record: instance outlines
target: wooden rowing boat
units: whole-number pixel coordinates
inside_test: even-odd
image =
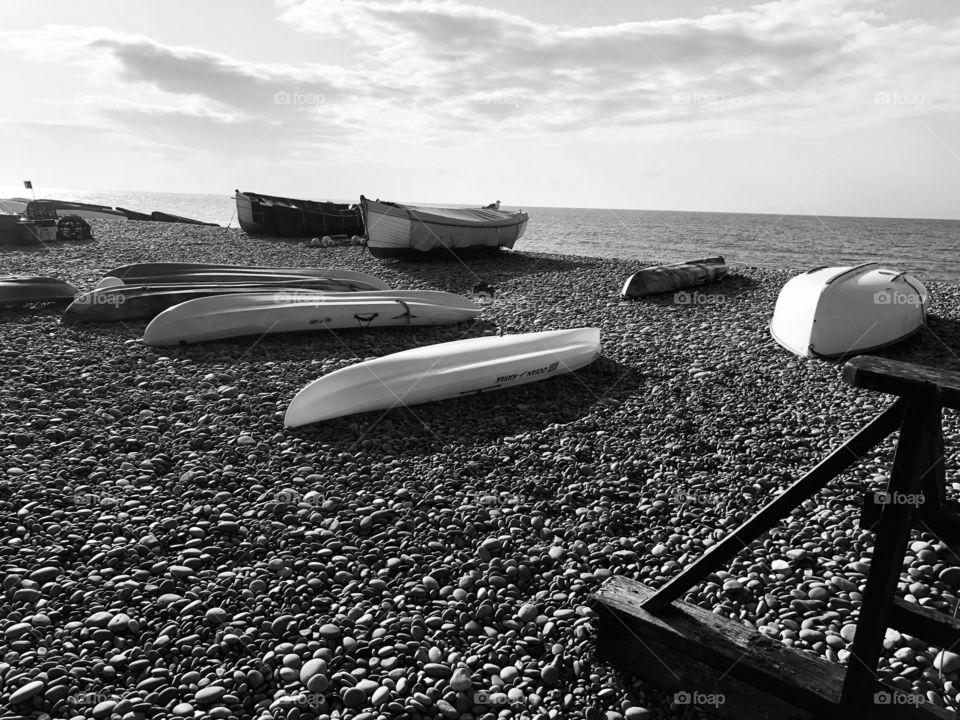
[[[285,237],[315,237],[344,235],[350,236],[363,234],[363,224],[359,209],[354,205],[279,197],[237,190],[235,196],[237,207],[237,217],[241,228],[249,234]]]
[[[451,255],[462,257],[493,254],[504,248],[513,248],[515,243],[524,233],[529,217],[524,211],[509,211],[492,208],[452,208],[424,207],[369,200],[361,195],[361,205],[366,233],[366,244],[372,255],[379,258],[418,257],[433,255]]]
[[[631,299],[658,293],[671,292],[701,285],[719,280],[727,275],[728,270],[723,257],[718,256],[704,259],[650,267],[643,269],[632,275],[625,281],[621,291],[621,298]]]

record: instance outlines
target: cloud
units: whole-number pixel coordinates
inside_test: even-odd
[[[616,22],[586,27],[536,21],[523,15],[464,2],[440,0],[359,0],[344,2],[282,0],[277,3],[280,26],[323,39],[334,36],[349,49],[336,64],[255,62],[195,47],[167,45],[145,35],[98,27],[51,26],[30,32],[0,32],[0,43],[29,59],[82,73],[86,97],[70,101],[84,123],[100,122],[148,142],[167,143],[178,132],[202,149],[266,137],[295,139],[305,147],[355,146],[380,140],[425,145],[462,142],[500,133],[533,137],[548,133],[571,133],[598,138],[635,137],[638,131],[700,136],[816,132],[908,117],[960,112],[953,92],[960,67],[960,21],[954,19],[934,24],[915,18],[890,19],[859,0],[780,0],[699,17],[643,22]]]
[[[877,114],[871,99],[881,80],[916,72],[913,83],[937,83],[945,72],[957,73],[960,26],[957,22],[938,27],[916,20],[892,23],[863,3],[796,0],[759,4],[739,11],[708,14],[698,18],[650,22],[625,22],[589,27],[537,23],[523,16],[477,5],[431,0],[393,2],[361,0],[347,4],[308,0],[299,3],[281,2],[281,19],[304,32],[351,37],[359,59],[368,70],[394,68],[394,83],[414,96],[436,96],[449,111],[435,121],[452,129],[502,126],[513,130],[588,129],[600,126],[627,127],[657,123],[700,121],[709,125],[725,117],[731,130],[752,131],[769,118],[763,108],[796,109],[802,116],[811,114],[860,122]],[[676,103],[678,96],[704,97],[716,112],[706,117],[700,103]],[[478,105],[476,95],[506,99]]]

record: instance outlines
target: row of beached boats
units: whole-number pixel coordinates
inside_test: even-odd
[[[499,202],[480,208],[454,208],[417,206],[369,199],[361,195],[359,204],[346,204],[292,199],[237,190],[235,195],[239,227],[249,234],[296,238],[325,237],[363,237],[365,245],[372,255],[379,258],[421,257],[435,255],[453,255],[464,257],[493,254],[504,248],[511,249],[524,234],[529,217],[525,211],[500,209]]]
[[[52,278],[0,277],[0,303],[74,299],[61,319],[65,326],[88,320],[150,319],[143,336],[145,344],[161,346],[281,332],[381,327],[405,327],[454,324],[478,318],[481,308],[465,297],[441,291],[392,290],[378,278],[361,273],[332,269],[273,268],[175,263],[154,263],[125,266],[110,271],[91,292],[77,294],[73,286]],[[475,338],[436,344],[391,354],[338,370],[309,383],[290,402],[285,417],[286,426],[299,426],[351,414],[464,396],[534,382],[578,369],[593,361],[600,353],[600,331],[594,327]]]
[[[89,220],[93,219],[102,220],[171,222],[209,226],[218,226],[215,224],[159,211],[148,213],[117,207],[89,203],[48,199],[2,198],[0,202],[0,213],[11,215],[18,215],[28,220],[56,220],[63,217],[76,216]]]
[[[525,211],[500,209],[499,201],[483,208],[418,206],[361,198],[358,205],[287,198],[237,190],[235,196],[238,224],[247,234],[292,238],[352,238],[362,242],[375,258],[427,257],[437,255],[452,255],[463,257],[494,254],[504,248],[511,249],[524,234],[529,217]],[[19,226],[6,231],[0,227],[0,242],[19,243],[34,236],[42,241],[54,240],[55,231],[48,237],[27,226],[29,222],[56,222],[59,218],[74,216],[88,219],[159,221],[209,225],[215,224],[160,212],[148,214],[121,208],[67,201],[11,198],[0,200],[0,216],[19,219]]]
[[[378,277],[340,269],[242,266],[183,263],[143,263],[111,269],[91,292],[79,293],[70,284],[48,277],[0,277],[0,305],[71,300],[61,319],[62,325],[129,320],[149,320],[142,340],[148,345],[165,346],[277,333],[358,328],[436,326],[472,321],[480,316],[481,308],[470,299],[449,292],[391,289]],[[288,407],[286,425],[302,425],[353,413],[419,403],[522,384],[578,369],[592,361],[600,353],[600,334],[596,328],[578,329],[470,339],[392,354],[336,371],[306,386]],[[802,357],[841,357],[874,350],[904,340],[924,326],[929,299],[925,287],[913,276],[868,263],[859,266],[817,268],[789,280],[779,294],[770,328],[774,340]],[[633,299],[686,290],[722,280],[728,273],[723,257],[644,268],[626,280],[620,295]]]

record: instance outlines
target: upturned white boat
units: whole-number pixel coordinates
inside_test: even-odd
[[[600,331],[596,328],[574,329],[474,338],[432,345],[387,355],[332,372],[307,385],[292,399],[285,416],[285,425],[291,428],[351,414],[417,404],[506,388],[542,380],[582,368],[597,358],[600,353]]]
[[[529,216],[524,211],[509,211],[492,208],[453,208],[421,207],[369,200],[361,195],[361,208],[367,240],[366,244],[372,255],[379,258],[414,257],[440,254],[453,255],[462,257],[492,254],[503,248],[511,248],[524,233]]]
[[[856,266],[815,268],[788,281],[779,294],[770,328],[773,338],[785,348],[802,357],[838,357],[872,351],[901,341],[918,331],[925,323],[928,299],[927,290],[921,282],[907,273],[881,267],[874,262]]]
[[[292,332],[357,328],[419,326],[453,324],[479,317],[480,308],[469,299],[451,293],[439,291],[381,291],[334,293],[299,292],[297,288],[287,288],[273,293],[245,293],[204,297],[187,301],[161,312],[145,328],[143,341],[149,345],[172,345],[201,342],[246,336]]]

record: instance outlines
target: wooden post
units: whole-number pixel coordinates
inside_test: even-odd
[[[849,663],[841,704],[852,710],[865,708],[872,704],[876,680],[876,670],[901,571],[915,511],[924,501],[923,493],[927,475],[934,475],[942,456],[936,455],[941,435],[940,408],[931,394],[927,399],[911,398],[907,401],[884,506],[876,532],[874,549]]]

